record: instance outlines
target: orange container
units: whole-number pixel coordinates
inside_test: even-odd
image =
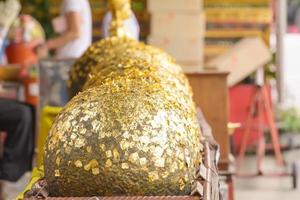
[[[23,64],[27,65],[36,64],[37,62],[37,57],[34,51],[34,46],[30,43],[11,43],[6,49],[7,60],[9,64]]]
[[[6,49],[7,60],[9,64],[18,64],[26,66],[30,66],[36,64],[38,60],[36,55],[34,51],[34,47],[35,47],[34,43],[27,43],[22,42],[18,43],[11,43]],[[30,75],[23,78],[24,89],[25,91],[25,99],[26,103],[36,106],[38,103],[38,81],[36,77],[31,77]]]
[[[30,104],[34,106],[36,106],[38,103],[39,97],[38,99],[39,94],[38,79],[35,77],[26,77],[23,82],[24,86],[25,94],[25,99],[26,103]]]

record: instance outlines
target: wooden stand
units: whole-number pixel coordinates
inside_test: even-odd
[[[194,96],[194,100],[197,106],[202,110],[205,117],[209,125],[211,126],[213,135],[216,141],[220,146],[220,154],[219,170],[227,171],[229,167],[229,137],[227,125],[228,123],[228,96],[227,77],[228,73],[215,71],[206,71],[199,73],[187,74],[188,78],[193,90]]]
[[[264,118],[266,118],[267,124],[270,131],[269,133],[271,137],[272,146],[275,154],[275,156],[278,166],[282,168],[285,165],[281,151],[280,144],[279,134],[276,125],[271,105],[269,100],[268,93],[267,89],[265,85],[257,85],[256,91],[253,96],[251,102],[251,107],[247,119],[245,126],[245,131],[243,135],[241,148],[239,153],[238,162],[238,170],[239,170],[244,160],[247,147],[247,142],[251,133],[251,129],[255,124],[257,127],[259,137],[258,139],[256,151],[257,157],[256,156],[257,166],[257,172],[253,173],[241,173],[238,171],[237,175],[241,177],[252,178],[261,176],[268,177],[291,177],[292,181],[292,185],[293,189],[296,189],[298,184],[298,177],[297,164],[293,162],[291,172],[275,173],[265,172],[263,169],[263,162],[265,158],[266,147],[266,143],[264,127]],[[258,122],[257,124],[253,121],[258,115]]]
[[[266,116],[268,127],[270,128],[270,132],[273,146],[275,154],[276,160],[279,166],[283,166],[284,162],[280,148],[279,134],[276,126],[272,109],[269,100],[267,91],[266,86],[258,86],[254,95],[253,94],[251,109],[249,112],[245,126],[245,134],[244,132],[241,148],[239,153],[238,162],[239,167],[243,162],[245,156],[247,144],[248,139],[251,133],[251,127],[253,127],[254,123],[253,121],[256,116],[259,116],[258,127],[259,139],[257,147],[257,164],[258,174],[263,174],[262,163],[263,158],[264,160],[266,146],[265,142],[264,129],[263,125],[264,123],[264,116]]]
[[[220,161],[218,167],[220,171],[219,175],[225,177],[226,183],[228,186],[228,200],[234,200],[234,193],[233,174],[229,168],[230,164],[229,159],[230,150],[229,145],[230,138],[228,132],[228,104],[228,94],[227,79],[228,73],[224,72],[212,71],[204,71],[200,73],[195,73],[187,74],[188,78],[193,90],[194,95],[194,99],[196,106],[202,110],[206,119],[212,130],[212,133],[216,141],[220,146]]]

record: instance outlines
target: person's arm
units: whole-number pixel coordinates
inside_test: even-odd
[[[63,46],[72,41],[75,40],[80,37],[81,32],[80,29],[81,18],[80,13],[73,11],[66,13],[67,28],[68,26],[67,31],[60,36],[56,38],[50,40],[46,42],[47,48],[50,50],[56,49]]]

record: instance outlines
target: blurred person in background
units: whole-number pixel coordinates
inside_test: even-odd
[[[39,57],[46,57],[49,50],[55,50],[55,58],[60,59],[79,58],[90,45],[92,41],[92,23],[91,10],[90,5],[88,0],[64,0],[61,7],[61,16],[53,20],[53,25],[54,29],[59,35],[57,38],[51,39],[46,42],[38,47],[37,50]]]
[[[4,40],[1,45],[0,43],[0,65],[5,64],[6,64],[7,60],[6,62],[6,56],[5,51],[7,44],[6,40],[5,42]]]
[[[6,38],[10,27],[13,22],[18,15],[21,9],[21,5],[19,1],[20,0],[7,0],[5,1],[0,1],[0,64],[4,64],[5,62],[5,49],[7,44]]]
[[[26,172],[31,171],[32,167],[32,159],[34,151],[34,118],[33,109],[28,105],[12,100],[0,98],[0,131],[6,132],[6,138],[4,144],[4,148],[3,155],[0,159],[0,180],[4,180],[14,182],[20,179],[22,175]]]
[[[4,142],[4,149],[0,156],[0,180],[15,182],[26,172],[31,170],[34,147],[34,117],[32,108],[30,106],[14,100],[0,98],[0,132],[1,142]],[[18,15],[21,8],[20,2],[17,0],[0,1],[0,57],[4,55],[4,52],[7,34],[11,25]]]

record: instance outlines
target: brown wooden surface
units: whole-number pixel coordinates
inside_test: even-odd
[[[191,74],[187,74],[194,93],[194,100],[197,106],[200,107],[203,112],[205,117],[212,129],[215,139],[221,147],[221,158],[219,166],[220,170],[227,170],[229,161],[228,159],[229,151],[229,137],[227,128],[228,120],[228,98],[227,77],[228,73],[223,72],[211,71],[203,71],[205,72]]]
[[[0,65],[0,80],[3,81],[18,81],[19,79],[20,74],[21,66],[17,65]]]

